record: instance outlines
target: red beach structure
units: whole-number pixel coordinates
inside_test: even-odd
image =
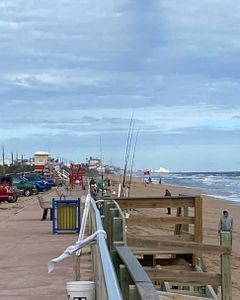
[[[83,176],[84,172],[83,169],[82,164],[71,164],[70,168],[69,181],[72,188],[73,188],[74,185],[79,185],[84,191],[85,187],[83,181]]]

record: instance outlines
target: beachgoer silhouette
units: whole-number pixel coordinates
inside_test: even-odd
[[[234,225],[234,220],[233,216],[230,215],[228,210],[226,208],[225,211],[224,209],[221,217],[220,217],[218,229],[218,232],[220,235],[221,231],[225,231],[230,232],[231,236],[231,245],[232,243],[232,233]]]
[[[93,177],[90,179],[89,186],[90,184],[90,186],[96,183],[96,182]]]
[[[234,225],[234,221],[233,216],[230,215],[228,210],[224,209],[226,210],[223,210],[222,216],[220,217],[218,229],[218,233],[220,233],[222,231],[227,231],[231,233],[231,240],[232,238],[232,233]]]

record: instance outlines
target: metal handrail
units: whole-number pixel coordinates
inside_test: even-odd
[[[123,300],[122,294],[114,267],[112,263],[111,257],[108,249],[107,242],[103,233],[97,235],[96,239],[96,243],[91,246],[92,248],[93,274],[96,287],[96,300]],[[89,216],[89,224],[90,234],[103,229],[102,221],[100,213],[95,201],[91,196],[90,190],[90,186],[88,184],[88,194],[86,199],[90,200],[87,205],[88,206],[85,217]],[[82,239],[85,233],[85,225],[83,226],[79,235],[79,239]],[[81,255],[81,251],[78,251],[77,255]],[[87,222],[87,219],[83,221]]]
[[[95,250],[93,253],[94,272],[94,276],[98,276],[103,278],[95,278],[95,282],[99,282],[97,283],[104,286],[99,287],[102,293],[104,292],[106,299],[112,300],[112,299],[117,300],[123,300],[121,290],[119,286],[118,280],[115,272],[107,245],[106,239],[103,234],[99,234],[96,240],[96,244],[92,246]],[[94,199],[91,196],[90,205],[90,223],[92,231],[103,230],[102,220]],[[97,296],[96,300],[101,300],[105,299]],[[96,259],[99,257],[101,259]],[[105,291],[102,290],[105,289]]]

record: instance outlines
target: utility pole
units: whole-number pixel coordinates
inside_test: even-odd
[[[5,175],[5,152],[4,145],[2,145],[2,159],[3,171],[3,175]]]
[[[21,156],[21,165],[22,173],[24,171],[23,162],[23,153]]]

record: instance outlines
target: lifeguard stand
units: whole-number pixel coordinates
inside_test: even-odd
[[[83,173],[84,175],[83,169],[81,164],[71,164],[70,168],[69,181],[72,188],[73,188],[74,185],[79,185],[84,191],[85,187],[83,181]]]
[[[37,151],[39,152],[34,153],[34,171],[37,172],[43,172],[48,163],[50,154],[46,152],[41,151]]]

